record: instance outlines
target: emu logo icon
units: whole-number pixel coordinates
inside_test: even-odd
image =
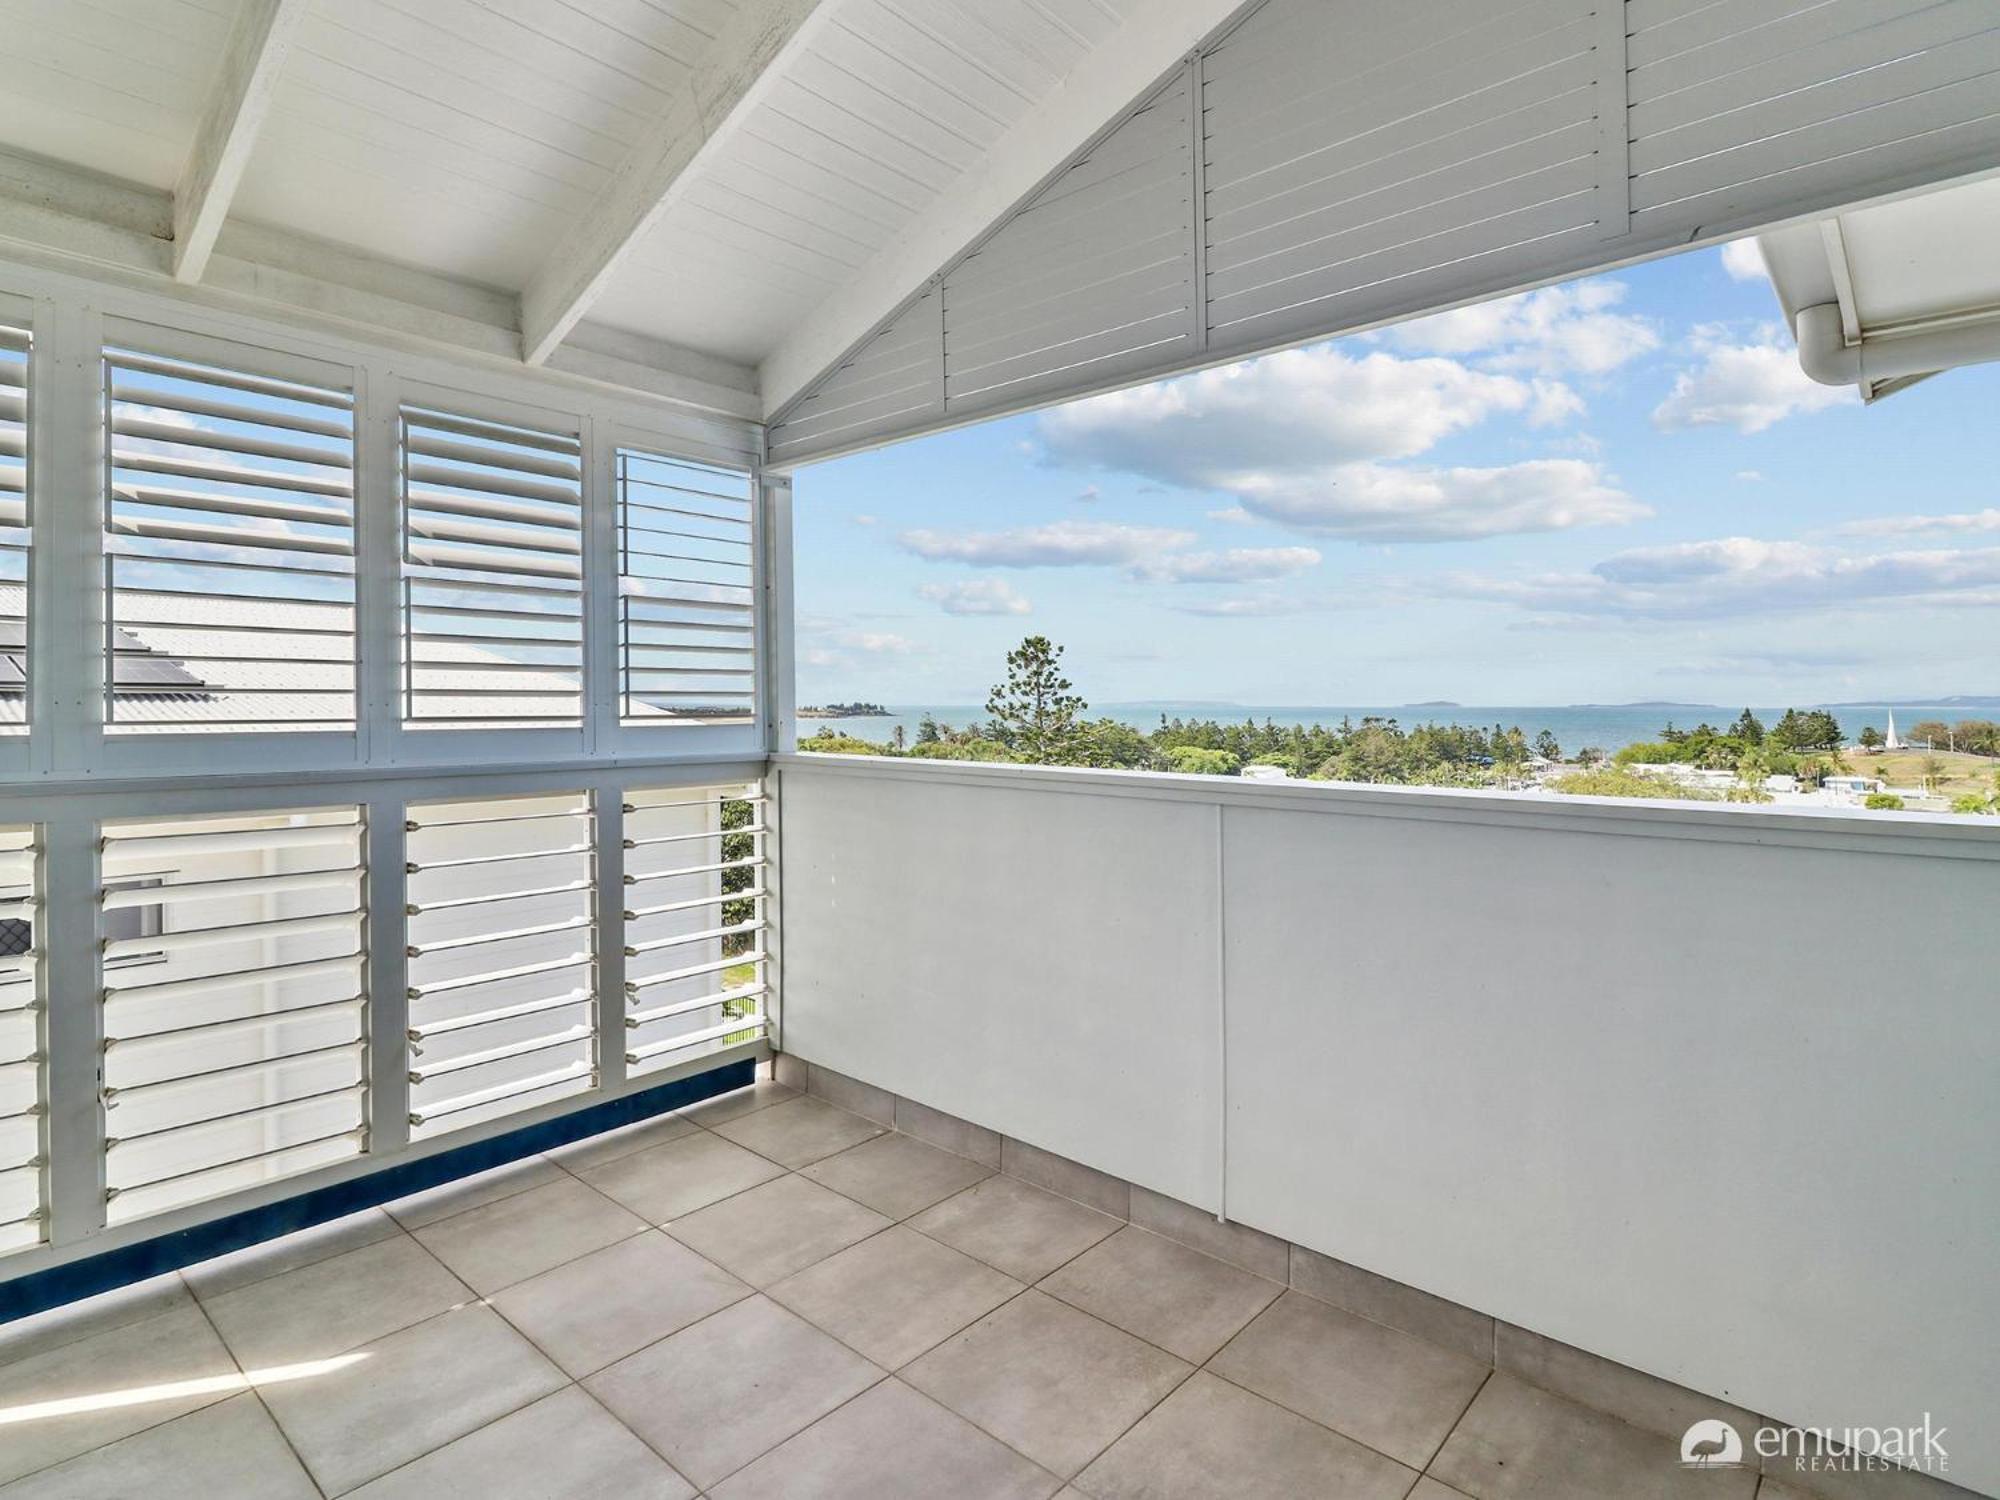
[[[1743,1456],[1743,1446],[1739,1435],[1730,1424],[1716,1419],[1707,1419],[1695,1422],[1685,1433],[1681,1442],[1682,1467],[1697,1469],[1740,1466]]]

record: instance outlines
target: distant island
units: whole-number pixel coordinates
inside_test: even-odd
[[[1717,709],[1721,705],[1663,700],[1641,700],[1629,702],[1608,704],[1604,703],[1586,703],[1565,705],[1570,710],[1643,709]]]
[[[861,702],[802,707],[795,710],[799,718],[825,719],[836,719],[892,716],[890,710],[879,704]]]
[[[1450,700],[1425,700],[1401,705],[1406,709],[1458,709],[1464,707],[1460,703]]]

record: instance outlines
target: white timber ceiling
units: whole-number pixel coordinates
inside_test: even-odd
[[[176,296],[291,301],[310,315],[374,322],[403,337],[435,337],[759,419],[759,366],[911,238],[958,247],[1030,190],[1241,0],[326,0],[0,0],[0,254],[134,279],[177,278]],[[850,341],[894,304],[842,309],[831,336]],[[1140,74],[1105,62],[1130,51],[1135,29],[1158,32]],[[1048,108],[1064,91],[1060,129],[1049,129]]]

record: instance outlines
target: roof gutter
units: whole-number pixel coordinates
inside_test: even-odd
[[[1898,336],[1864,336],[1856,343],[1846,341],[1839,303],[1824,303],[1799,309],[1794,322],[1800,363],[1805,375],[1819,383],[1835,386],[1859,385],[1866,395],[1885,382],[1902,381],[1966,365],[2000,360],[2000,317]]]

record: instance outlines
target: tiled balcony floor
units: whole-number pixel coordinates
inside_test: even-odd
[[[1683,1472],[1672,1442],[1533,1389],[1472,1359],[1381,1326],[768,1081],[710,1103],[0,1331],[0,1498],[267,1500],[354,1495],[374,1500],[679,1500],[683,1497],[1156,1497],[1341,1497],[1346,1500],[1799,1500],[1789,1489],[1748,1472]]]

